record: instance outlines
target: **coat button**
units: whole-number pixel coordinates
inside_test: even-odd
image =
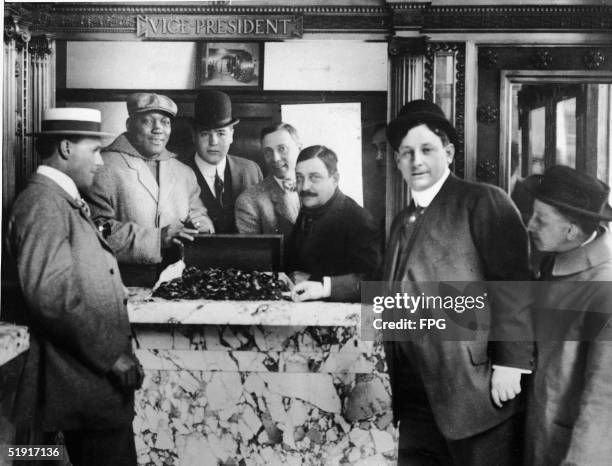
[[[123,301],[123,303],[126,307],[127,306],[128,300],[126,297]]]
[[[113,275],[114,273],[114,269],[111,268],[110,270],[110,274]]]

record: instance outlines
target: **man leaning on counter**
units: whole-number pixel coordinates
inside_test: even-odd
[[[194,173],[165,148],[171,133],[172,119],[177,115],[177,106],[169,97],[152,93],[135,93],[127,97],[127,106],[129,117],[126,122],[127,131],[115,139],[101,154],[105,164],[98,172],[92,187],[86,194],[92,213],[92,217],[113,249],[119,261],[122,279],[127,286],[153,286],[164,266],[180,259],[180,242],[192,240],[197,232],[214,232],[214,227],[200,198],[200,191]]]

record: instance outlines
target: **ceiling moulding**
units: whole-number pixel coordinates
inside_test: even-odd
[[[468,31],[481,32],[506,32],[510,31],[533,32],[550,32],[561,31],[590,32],[612,31],[612,5],[549,5],[543,6],[531,5],[479,6],[433,6],[429,3],[395,3],[389,5],[393,13],[393,27],[397,30],[417,30],[423,32],[464,32]]]
[[[137,28],[136,16],[141,15],[292,15],[303,17],[303,33],[323,32],[344,33],[387,33],[389,29],[389,11],[383,6],[361,5],[313,5],[309,6],[289,5],[262,5],[192,4],[126,4],[90,3],[30,3],[20,5],[19,12],[22,17],[27,17],[34,30],[60,33],[64,35],[72,33],[135,33]],[[13,7],[7,3],[5,9]]]

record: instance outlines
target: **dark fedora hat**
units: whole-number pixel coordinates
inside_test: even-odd
[[[199,128],[208,129],[218,129],[234,125],[240,121],[236,118],[232,118],[232,106],[230,98],[226,93],[216,90],[204,90],[199,93],[196,99],[193,123]]]
[[[387,139],[396,151],[399,147],[401,142],[410,129],[425,123],[433,125],[446,133],[452,143],[457,145],[457,135],[453,126],[448,120],[441,109],[435,103],[420,99],[408,102],[401,108],[395,120],[391,121],[387,127]]]
[[[584,173],[563,165],[557,165],[549,168],[541,175],[534,175],[530,177],[526,186],[533,194],[535,198],[545,203],[581,217],[601,220],[612,221],[612,208],[608,203],[610,187],[596,178]]]

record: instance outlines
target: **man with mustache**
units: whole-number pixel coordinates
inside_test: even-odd
[[[18,432],[31,432],[35,437],[26,440],[38,444],[54,445],[56,432],[62,431],[71,463],[76,466],[102,464],[133,466],[137,464],[132,422],[134,415],[134,390],[140,387],[144,374],[132,350],[130,326],[126,306],[127,299],[112,249],[102,237],[89,217],[89,209],[80,194],[92,184],[96,172],[102,165],[100,138],[111,135],[101,132],[101,116],[99,110],[78,108],[54,108],[45,110],[35,146],[42,163],[15,201],[8,224],[6,237],[11,265],[14,265],[25,304],[16,310],[15,321],[28,326],[30,331],[30,347],[20,378],[14,410]]]
[[[294,127],[286,123],[278,123],[267,127],[261,131],[261,142],[264,158],[268,166],[270,174],[260,183],[248,189],[237,198],[235,210],[237,228],[240,233],[263,234],[283,234],[286,242],[296,220],[300,206],[295,184],[295,165],[301,146],[297,132]]]
[[[201,198],[214,224],[216,233],[237,233],[234,208],[236,199],[244,190],[259,183],[263,178],[260,168],[255,162],[228,154],[231,145],[233,141],[234,127],[240,120],[232,117],[232,107],[230,97],[222,91],[206,90],[198,94],[195,104],[195,113],[191,129],[193,143],[197,152],[187,163],[195,174],[201,190]]]
[[[127,286],[153,286],[164,266],[180,259],[180,247],[183,241],[191,241],[197,232],[213,232],[214,227],[200,199],[200,190],[193,172],[165,148],[171,133],[172,118],[176,116],[177,106],[169,97],[152,93],[135,93],[127,97],[128,118],[126,123],[127,131],[115,139],[101,154],[105,164],[99,172],[87,196],[92,212],[92,217],[115,252],[119,261],[122,279]]]
[[[360,282],[373,275],[380,263],[380,257],[378,233],[371,216],[353,200],[341,192],[338,187],[339,177],[336,154],[325,146],[317,145],[302,150],[297,158],[296,171],[296,183],[302,206],[287,245],[287,261],[286,270],[290,272],[296,284],[292,292],[292,300],[297,301],[328,299],[334,301],[360,301]]]

